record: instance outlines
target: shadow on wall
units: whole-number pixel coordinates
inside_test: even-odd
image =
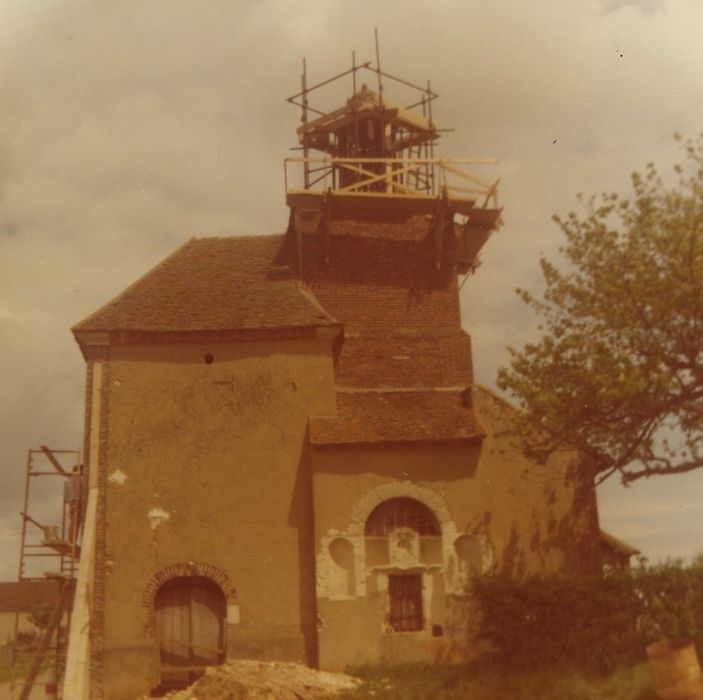
[[[288,517],[288,524],[297,530],[299,566],[299,598],[301,629],[305,646],[306,663],[314,668],[318,666],[318,650],[316,604],[315,553],[314,516],[312,477],[309,441],[307,432],[301,449]]]
[[[372,474],[394,482],[400,478],[404,481],[429,485],[436,481],[447,482],[474,478],[478,467],[482,446],[480,442],[466,440],[446,441],[436,443],[428,442],[423,445],[397,443],[393,444],[378,443],[370,445],[345,444],[335,445],[331,447],[316,446],[316,469],[320,472],[332,472],[341,476],[356,476],[360,475],[359,464],[364,464],[364,473]],[[434,467],[441,464],[441,469]]]
[[[351,282],[356,284],[365,282],[406,289],[417,298],[421,298],[436,289],[444,289],[455,280],[451,245],[447,243],[438,269],[436,258],[434,237],[428,224],[421,241],[373,238],[355,236],[333,235],[328,249],[325,235],[303,236],[303,251],[304,273],[311,281],[340,283]],[[291,244],[286,241],[277,259],[279,263],[295,254]],[[446,236],[447,241],[453,240],[453,236]]]
[[[538,562],[540,571],[556,572],[561,571],[577,574],[593,574],[599,570],[599,557],[598,553],[599,535],[595,496],[586,467],[574,458],[566,468],[562,483],[569,489],[573,489],[570,502],[559,500],[557,490],[553,483],[545,479],[543,493],[547,508],[546,514],[536,507],[532,508],[529,524],[512,523],[508,540],[499,555],[497,573],[519,578],[535,571],[535,567],[528,566],[530,560]]]

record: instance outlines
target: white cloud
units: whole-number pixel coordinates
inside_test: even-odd
[[[602,0],[603,5],[606,12],[613,12],[622,8],[634,9],[645,14],[651,14],[665,10],[666,0]]]

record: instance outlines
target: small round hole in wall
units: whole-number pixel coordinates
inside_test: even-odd
[[[204,362],[209,365],[213,363],[214,362],[214,358],[212,354],[211,353],[207,353],[204,357]]]

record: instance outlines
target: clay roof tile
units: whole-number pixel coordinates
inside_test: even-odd
[[[312,444],[321,445],[386,442],[404,442],[477,439],[483,437],[484,433],[471,407],[465,405],[460,391],[393,391],[387,392],[349,393],[337,393],[337,416],[311,416],[310,421],[310,439]]]
[[[75,326],[73,331],[194,331],[283,328],[333,325],[337,322],[320,305],[311,293],[305,291],[289,271],[277,264],[284,235],[191,239],[111,301]]]

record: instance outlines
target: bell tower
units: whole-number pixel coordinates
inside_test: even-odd
[[[501,209],[498,204],[498,181],[489,183],[473,172],[483,165],[494,164],[495,160],[473,158],[451,159],[437,158],[434,152],[444,129],[437,128],[433,118],[433,104],[438,97],[428,81],[424,87],[381,70],[376,40],[376,63],[358,63],[353,52],[351,69],[309,86],[305,59],[300,91],[287,100],[301,108],[301,119],[296,135],[302,155],[285,159],[286,198],[293,222],[296,212],[317,211],[322,213],[322,233],[329,236],[329,223],[334,209],[378,210],[402,212],[431,218],[438,265],[448,236],[455,238],[457,273],[466,274],[475,268],[477,255],[489,236],[500,224]],[[327,99],[343,79],[351,80],[351,96],[338,108],[326,111],[313,105],[312,99]],[[387,97],[386,83],[410,96],[409,104],[403,106]]]

